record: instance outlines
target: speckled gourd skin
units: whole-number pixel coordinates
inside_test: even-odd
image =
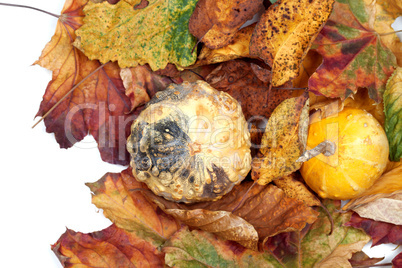
[[[231,190],[233,186],[241,182],[251,169],[250,141],[250,135],[240,106],[236,100],[226,93],[214,89],[207,83],[203,81],[192,83],[185,82],[180,85],[171,85],[163,91],[157,93],[133,123],[131,129],[131,134],[128,139],[127,148],[131,155],[132,159],[130,164],[133,169],[133,175],[140,181],[145,182],[154,193],[160,195],[169,200],[188,203],[201,201],[216,200],[220,198]]]

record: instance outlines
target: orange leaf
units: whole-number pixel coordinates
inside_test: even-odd
[[[132,174],[131,167],[119,173],[108,173],[95,183],[86,183],[93,193],[92,202],[99,208],[103,210],[105,216],[115,223],[118,227],[137,234],[138,237],[146,238],[150,238],[160,245],[167,239],[180,227],[172,217],[162,212],[155,204],[150,202],[140,193],[144,191],[149,191],[145,184],[136,181]]]
[[[244,0],[238,1],[212,0],[199,0],[190,19],[189,24],[190,33],[199,39],[208,47],[212,49],[220,48],[230,43],[238,30],[246,21],[251,19],[257,12],[263,8],[262,0]]]
[[[52,247],[52,249],[61,262],[64,267],[164,267],[164,253],[160,252],[158,248],[149,241],[137,236],[134,232],[129,232],[118,228],[114,225],[111,226],[101,231],[87,234],[72,231],[68,229]]]
[[[88,0],[79,0],[75,1],[69,0],[65,5],[57,25],[55,34],[46,46],[39,59],[35,63],[52,71],[52,78],[43,97],[37,116],[43,116],[48,112],[60,101],[56,108],[44,119],[47,132],[54,133],[57,141],[62,148],[69,148],[75,143],[82,140],[88,133],[95,137],[103,160],[111,163],[128,164],[129,156],[125,149],[125,140],[129,134],[131,122],[134,118],[134,114],[130,114],[130,101],[124,94],[124,87],[119,75],[120,70],[116,64],[110,63],[100,68],[100,63],[96,61],[91,61],[72,45],[75,38],[75,32],[82,24],[83,14],[82,10]],[[88,78],[70,94],[71,89],[85,78]],[[92,76],[88,76],[99,68]]]

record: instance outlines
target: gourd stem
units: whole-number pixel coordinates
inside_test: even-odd
[[[297,162],[305,162],[317,156],[322,153],[326,156],[330,156],[334,154],[336,150],[336,145],[335,143],[331,141],[325,140],[319,144],[314,148],[310,150],[306,150],[296,161]]]

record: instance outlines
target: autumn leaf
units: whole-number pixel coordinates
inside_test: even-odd
[[[361,205],[353,209],[353,211],[357,212],[361,217],[368,218],[375,220],[394,224],[398,225],[402,225],[402,190],[396,192],[389,196],[380,198],[363,205]]]
[[[194,66],[199,66],[219,63],[236,59],[246,57],[251,57],[249,50],[249,46],[252,33],[254,31],[255,23],[239,30],[234,36],[231,42],[225,46],[217,49],[211,49],[206,46],[202,47],[200,53]]]
[[[298,76],[302,62],[317,35],[331,13],[334,0],[318,1],[314,1],[300,0],[296,1],[288,0],[283,0],[277,2],[269,7],[262,16],[257,24],[251,39],[250,48],[250,55],[261,57],[273,70],[272,85],[277,87]]]
[[[88,1],[78,0],[80,1],[67,1],[57,24],[56,32],[44,49],[41,56],[35,63],[52,71],[52,79],[48,85],[39,109],[37,116],[46,116],[44,120],[47,132],[54,133],[55,137],[61,148],[69,148],[89,134],[93,136],[97,142],[102,159],[107,162],[119,164],[129,164],[129,155],[125,149],[125,140],[129,133],[134,114],[129,114],[130,108],[130,101],[124,94],[124,87],[119,75],[120,70],[116,64],[110,63],[103,66],[96,61],[91,61],[71,44],[75,38],[75,31],[82,23],[83,13],[82,9]],[[78,87],[69,93],[74,86]]]
[[[402,244],[402,225],[396,225],[389,223],[381,222],[368,219],[360,217],[357,213],[354,213],[349,221],[344,225],[351,226],[355,228],[363,229],[368,235],[370,235],[373,241],[372,243],[372,247],[377,245],[389,243],[400,245]]]
[[[382,43],[390,49],[396,57],[398,65],[402,67],[402,45],[400,40],[396,34],[389,34],[394,32],[394,30],[391,26],[394,22],[396,18],[402,14],[402,3],[398,0],[376,0],[375,3],[374,14],[372,14],[372,18],[374,18],[373,24],[373,28],[377,33],[381,33],[381,39]],[[366,5],[373,5],[369,2],[365,2]]]
[[[318,46],[317,52],[321,54],[323,58],[323,63],[309,79],[309,90],[332,98],[339,97],[344,99],[356,92],[359,87],[367,87],[371,98],[377,102],[381,101],[385,86],[386,81],[393,71],[396,64],[395,57],[389,49],[383,45],[379,36],[370,26],[371,15],[372,10],[367,10],[364,5],[362,0],[356,0],[349,4],[336,0],[332,14],[316,39],[314,43]]]
[[[241,104],[243,113],[246,119],[246,120],[253,119],[248,123],[253,123],[258,125],[261,121],[265,121],[282,101],[292,96],[292,91],[288,90],[271,88],[269,91],[269,81],[263,81],[260,75],[257,75],[258,69],[262,68],[255,64],[240,60],[232,60],[219,65],[206,77],[206,81],[213,87],[218,90],[226,92],[236,99]],[[259,103],[260,105],[255,105]]]
[[[136,66],[138,67],[127,68],[121,69],[120,74],[122,80],[125,88],[125,94],[130,98],[131,104],[131,111],[140,106],[145,104],[159,91],[164,90],[167,86],[173,82],[170,78],[165,77],[158,75],[150,70],[148,66]]]
[[[402,68],[398,67],[392,75],[387,82],[385,91],[383,96],[384,100],[385,124],[384,128],[389,142],[390,153],[390,157],[391,161],[399,161],[402,157]]]
[[[301,201],[287,197],[283,191],[273,185],[261,186],[257,184],[252,187],[253,182],[245,182],[233,188],[233,190],[219,200],[211,202],[203,202],[192,204],[183,204],[168,201],[149,192],[143,193],[151,200],[156,201],[163,209],[167,213],[174,216],[177,219],[190,226],[199,228],[206,231],[212,232],[226,239],[233,240],[253,250],[256,242],[255,237],[248,224],[252,225],[258,233],[257,241],[262,241],[268,237],[279,233],[297,230],[301,230],[308,223],[313,223],[316,219],[318,213],[306,205]]]
[[[326,212],[321,208],[319,218],[313,224],[308,226],[300,232],[295,232],[283,233],[269,239],[265,245],[265,250],[275,256],[278,261],[280,261],[283,267],[322,267],[338,267],[337,263],[343,263],[342,267],[351,267],[347,261],[352,255],[352,253],[360,251],[363,247],[371,238],[363,232],[353,228],[343,226],[351,217],[351,213],[339,213],[335,212],[340,208],[340,201],[327,200],[323,201],[334,221],[334,228],[331,234],[331,225]]]
[[[383,260],[385,258],[371,258],[363,252],[361,251],[356,253],[355,253],[351,256],[353,257],[349,259],[349,261],[352,266],[352,267],[365,266],[371,266]]]
[[[252,178],[262,185],[266,184],[274,180],[290,174],[299,169],[302,163],[296,161],[305,150],[307,139],[308,117],[308,94],[306,91],[303,95],[283,101],[274,111],[268,121],[262,139],[260,152],[262,156],[254,157],[252,165]]]
[[[106,2],[98,4],[90,3],[85,7],[85,14],[84,25],[76,33],[79,38],[75,43],[90,59],[98,59],[103,63],[116,60],[121,68],[132,67],[148,63],[152,70],[164,69],[169,62],[179,66],[188,66],[194,63],[196,59],[196,51],[191,52],[197,41],[189,32],[187,23],[195,7],[196,0],[187,1],[177,0],[151,0],[147,6],[141,9],[133,9],[133,6],[125,1],[112,5]]]
[[[392,261],[392,263],[393,267],[398,268],[398,267],[402,267],[402,253],[399,253]]]
[[[247,249],[234,242],[223,240],[207,232],[197,230],[189,231],[188,228],[183,228],[174,234],[163,246],[162,251],[166,254],[165,258],[166,264],[172,267],[268,267],[281,267],[280,263],[268,254]]]
[[[145,239],[152,239],[157,246],[161,245],[164,242],[179,228],[179,224],[170,216],[164,213],[154,204],[148,201],[141,193],[141,191],[148,191],[148,188],[142,183],[137,182],[132,176],[131,167],[119,173],[108,173],[98,181],[93,183],[86,183],[93,193],[92,202],[99,208],[103,210],[104,215],[120,228],[134,233],[139,237]]]
[[[160,267],[164,266],[164,254],[152,243],[147,239],[139,237],[133,232],[129,232],[119,228],[112,224],[111,226],[101,231],[87,234],[72,231],[68,229],[52,247],[52,249],[64,267]]]
[[[305,184],[301,182],[301,175],[298,173],[293,173],[284,177],[274,180],[274,184],[285,192],[286,195],[291,198],[294,198],[303,202],[308,206],[320,206],[320,200],[309,190]]]
[[[263,8],[262,0],[244,0],[236,1],[214,0],[199,0],[189,22],[189,28],[191,33],[205,44],[208,48],[213,49],[220,48],[230,43],[241,26],[247,21],[253,18],[256,13]]]

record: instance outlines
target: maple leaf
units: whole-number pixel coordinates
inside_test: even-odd
[[[90,3],[85,7],[85,17],[83,26],[75,32],[79,38],[75,43],[90,59],[98,59],[103,63],[116,60],[121,68],[132,67],[148,63],[152,70],[163,69],[169,62],[179,66],[188,66],[196,61],[196,52],[191,50],[197,42],[189,32],[187,23],[195,7],[196,0],[187,1],[179,0],[151,0],[146,7],[134,10],[132,5],[124,1],[111,5],[106,2],[98,4]]]
[[[389,223],[381,222],[368,219],[360,217],[357,213],[353,213],[351,219],[344,226],[351,226],[355,228],[363,229],[366,233],[370,235],[373,241],[372,243],[372,247],[378,245],[387,243],[391,243],[395,244],[400,245],[402,244],[402,225],[396,225]]]
[[[308,93],[304,92],[301,96],[285,100],[276,108],[269,119],[265,129],[261,144],[260,155],[253,159],[252,168],[252,178],[260,184],[266,184],[274,180],[290,174],[299,169],[302,163],[296,161],[305,150],[307,141],[308,115]]]
[[[134,233],[139,237],[144,239],[151,238],[157,246],[161,245],[168,238],[179,228],[179,224],[170,216],[161,211],[155,204],[148,201],[140,192],[148,189],[145,184],[136,181],[132,176],[132,170],[129,168],[119,173],[108,173],[98,181],[93,183],[86,183],[93,193],[92,201],[98,208],[102,209],[105,216],[115,223],[118,227]]]
[[[82,9],[86,4],[87,0],[69,1],[65,5],[58,21],[56,31],[50,42],[46,45],[39,59],[35,63],[52,71],[52,79],[48,85],[39,109],[37,116],[47,116],[44,120],[47,132],[54,133],[57,141],[62,148],[69,148],[75,143],[82,140],[89,133],[96,139],[103,160],[111,163],[124,164],[129,163],[129,155],[125,149],[125,140],[129,134],[130,123],[135,115],[130,113],[130,101],[124,94],[124,87],[119,75],[120,70],[117,65],[110,63],[101,67],[99,62],[90,60],[72,45],[75,38],[75,30],[81,26],[84,15]],[[72,87],[77,87],[71,94]]]
[[[371,238],[363,232],[357,229],[343,226],[346,222],[350,221],[351,213],[339,213],[335,212],[340,208],[340,201],[327,200],[323,201],[334,221],[334,228],[331,233],[328,216],[325,211],[321,209],[318,219],[311,225],[306,226],[302,231],[285,233],[269,238],[265,246],[266,251],[274,255],[283,267],[322,267],[334,267],[338,266],[342,263],[341,267],[351,267],[347,260],[352,257],[352,253],[360,251],[363,247]]]
[[[223,240],[207,232],[197,230],[189,231],[188,228],[183,228],[173,235],[164,245],[162,251],[166,254],[165,258],[166,264],[172,267],[268,267],[281,267],[280,263],[268,254],[247,249],[234,242]]]
[[[309,79],[309,89],[314,92],[331,98],[338,97],[344,99],[356,92],[359,87],[367,87],[370,97],[378,103],[381,101],[386,81],[393,71],[396,64],[395,57],[389,49],[382,44],[379,34],[370,28],[370,13],[365,8],[362,0],[356,0],[351,4],[347,4],[336,0],[332,14],[314,42],[318,45],[317,51],[323,56],[323,63]]]
[[[314,40],[331,13],[334,0],[318,1],[314,1],[300,0],[296,1],[288,0],[283,0],[277,2],[269,7],[262,16],[257,24],[251,39],[250,48],[250,54],[261,58],[271,67],[273,72],[272,83],[275,87],[283,85],[288,81],[298,76],[301,63],[306,55]]]
[[[402,157],[402,68],[398,67],[392,75],[387,82],[386,87],[383,98],[384,98],[385,125],[384,127],[386,132],[389,143],[390,153],[390,157],[391,161],[399,161]]]
[[[145,239],[139,237],[133,232],[129,232],[116,227],[116,225],[112,225],[102,231],[86,234],[72,231],[68,229],[58,240],[52,247],[52,249],[64,267],[160,267],[164,266],[164,254],[151,242],[149,238]]]
[[[235,241],[249,248],[254,249],[258,240],[262,241],[268,237],[278,233],[296,230],[300,230],[308,223],[312,223],[316,220],[317,212],[307,206],[301,201],[287,197],[283,191],[273,185],[268,185],[264,186],[256,185],[252,186],[253,182],[245,182],[233,188],[233,190],[218,200],[213,202],[203,202],[192,204],[182,204],[168,201],[149,192],[145,193],[148,198],[157,202],[165,212],[172,215],[177,219],[190,226],[199,228],[206,231],[212,232],[226,239]],[[257,240],[251,230],[249,224],[254,227],[258,234]]]
[[[199,0],[189,22],[189,28],[191,33],[205,44],[209,48],[214,49],[223,47],[231,42],[239,28],[247,21],[253,18],[256,13],[263,8],[263,0],[244,0],[236,1],[214,0]]]

